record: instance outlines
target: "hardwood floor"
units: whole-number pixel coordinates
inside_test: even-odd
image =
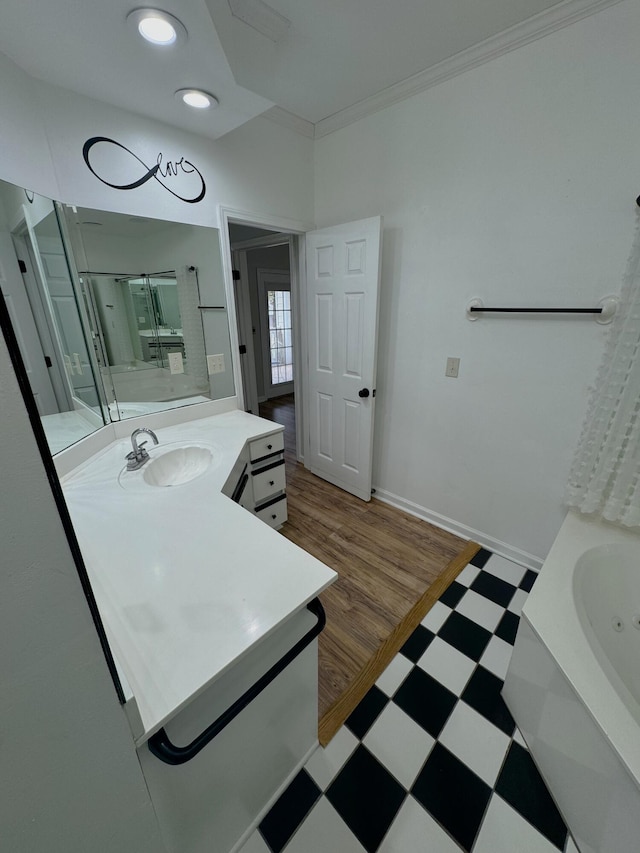
[[[281,530],[282,534],[338,572],[340,578],[320,596],[327,615],[327,625],[319,640],[319,734],[321,743],[327,743],[441,593],[480,547],[374,499],[367,503],[313,475],[295,460],[295,413],[293,395],[285,395],[260,405],[260,416],[285,425],[285,453],[287,486],[288,520]]]

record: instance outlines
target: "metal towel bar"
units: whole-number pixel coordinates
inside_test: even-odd
[[[592,315],[597,322],[601,324],[610,323],[617,309],[619,300],[614,296],[607,296],[600,300],[596,307],[590,308],[536,307],[495,307],[485,306],[480,298],[472,299],[467,306],[466,313],[469,320],[477,320],[479,315],[483,313],[510,313],[523,314],[527,313],[562,314],[571,314]]]

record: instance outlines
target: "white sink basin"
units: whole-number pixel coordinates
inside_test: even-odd
[[[200,446],[186,446],[174,449],[160,455],[146,463],[143,469],[143,479],[149,486],[167,487],[179,485],[189,482],[203,474],[209,468],[214,456],[208,448]]]

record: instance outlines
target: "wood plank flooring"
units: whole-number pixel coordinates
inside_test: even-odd
[[[319,640],[319,738],[323,745],[327,743],[441,593],[478,550],[478,546],[374,499],[366,503],[313,475],[295,460],[295,412],[292,394],[260,404],[260,416],[285,425],[285,453],[289,520],[281,529],[282,534],[338,572],[340,578],[320,596],[327,615],[327,625]]]

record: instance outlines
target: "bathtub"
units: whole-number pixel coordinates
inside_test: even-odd
[[[631,853],[640,850],[640,535],[570,511],[525,604],[503,692],[506,701],[541,772],[582,853]]]

